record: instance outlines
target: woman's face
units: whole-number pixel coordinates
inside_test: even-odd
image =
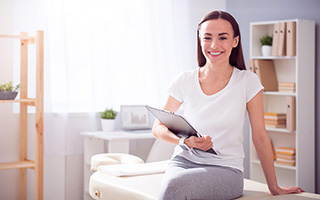
[[[203,23],[201,26],[199,33],[201,44],[202,52],[205,57],[207,61],[214,65],[229,64],[229,59],[232,49],[238,45],[239,37],[240,36],[234,37],[234,33],[231,24],[227,20],[221,19],[217,19],[213,20],[209,20]]]

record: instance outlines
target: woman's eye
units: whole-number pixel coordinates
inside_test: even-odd
[[[221,37],[218,39],[223,40],[228,39],[225,37]]]
[[[205,37],[202,39],[207,40],[211,40],[211,38],[209,37]]]

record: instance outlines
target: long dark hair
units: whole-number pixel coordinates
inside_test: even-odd
[[[233,29],[234,34],[233,38],[239,36],[239,41],[237,47],[233,48],[230,56],[229,61],[230,65],[235,67],[241,70],[245,70],[246,68],[244,61],[243,53],[242,49],[240,32],[238,23],[237,22],[234,18],[233,16],[226,12],[222,11],[213,11],[204,16],[198,25],[197,36],[197,59],[199,67],[203,67],[206,63],[206,59],[202,52],[201,47],[199,32],[200,32],[201,25],[205,22],[209,20],[218,19],[223,19],[228,21],[231,25]]]

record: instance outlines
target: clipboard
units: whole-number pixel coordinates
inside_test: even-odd
[[[190,136],[202,137],[188,121],[182,116],[178,114],[164,110],[159,109],[148,106],[145,106],[147,110],[151,112],[157,119],[167,127],[170,131],[179,136],[192,137]],[[212,149],[210,149],[206,151],[214,154],[218,154]]]

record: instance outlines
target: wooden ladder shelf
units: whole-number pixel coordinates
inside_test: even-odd
[[[23,200],[27,198],[27,168],[35,170],[35,200],[43,200],[43,93],[44,89],[43,84],[44,49],[44,35],[43,31],[37,31],[35,36],[28,36],[28,34],[23,32],[19,36],[11,35],[0,35],[0,38],[11,39],[20,39],[20,100],[0,100],[0,103],[20,103],[19,146],[19,161],[16,162],[0,163],[0,170],[13,169],[19,169],[19,199]],[[28,98],[28,45],[35,44],[36,48],[36,98]],[[28,106],[35,106],[35,160],[33,161],[29,160],[27,155],[28,149]]]

